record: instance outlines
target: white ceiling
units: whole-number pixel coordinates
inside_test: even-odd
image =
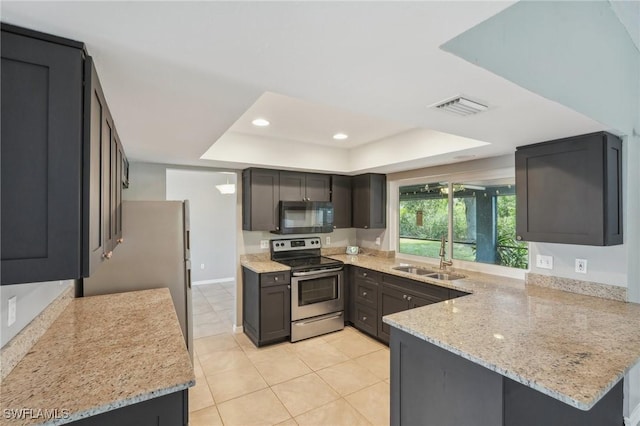
[[[439,45],[509,6],[511,2],[177,2],[2,2],[2,21],[86,42],[96,63],[106,95],[126,151],[131,160],[237,168],[253,165],[350,173],[367,170],[387,172],[458,161],[459,155],[486,157],[513,152],[514,146],[604,129],[599,123],[440,50]],[[456,117],[427,106],[459,93],[490,105],[490,110],[472,117]],[[249,126],[256,113],[274,123],[266,130]],[[349,140],[337,143],[330,136],[339,130],[349,134]],[[209,159],[200,159],[209,150]]]

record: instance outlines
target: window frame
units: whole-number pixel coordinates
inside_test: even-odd
[[[403,186],[435,182],[447,182],[449,189],[448,218],[447,247],[446,245],[447,260],[449,260],[453,247],[453,184],[478,179],[488,180],[490,179],[515,178],[515,167],[490,169],[465,172],[457,172],[427,175],[405,179],[394,180],[389,182],[389,200],[393,200],[393,204],[390,203],[389,222],[389,234],[390,250],[395,251],[396,258],[415,263],[439,263],[439,258],[424,257],[399,252],[399,209],[399,188]],[[531,265],[531,248],[529,245],[529,269],[522,269],[485,263],[451,259],[454,263],[452,267],[468,270],[504,276],[520,279],[524,279],[526,273],[530,271]]]

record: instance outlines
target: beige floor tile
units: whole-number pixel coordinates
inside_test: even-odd
[[[292,418],[280,423],[274,426],[298,426],[298,423]]]
[[[255,346],[251,340],[249,338],[244,332],[240,333],[236,333],[232,335],[240,347],[244,348],[246,346],[254,347],[255,349]]]
[[[352,359],[382,349],[384,346],[373,340],[359,335],[349,334],[344,337],[332,341],[329,344],[339,350]]]
[[[312,373],[274,386],[273,385],[272,389],[287,409],[292,416],[296,416],[315,408],[319,407],[327,403],[340,398],[340,395],[329,386],[315,373]]]
[[[199,359],[202,370],[206,376],[208,376],[225,371],[252,367],[252,363],[239,346],[234,348],[210,352],[206,354],[199,356]]]
[[[322,340],[317,340],[319,341],[300,342],[293,345],[296,353],[313,371],[331,366],[345,361],[349,359],[347,356],[328,343]]]
[[[337,391],[341,395],[347,395],[381,381],[367,369],[354,361],[351,360],[346,362],[317,371],[321,378]]]
[[[220,321],[221,317],[212,309],[211,311],[198,314],[193,316],[193,325],[196,326],[200,324],[207,323],[211,323]]]
[[[281,344],[271,345],[264,347],[256,348],[256,350],[250,351],[247,355],[252,362],[276,361],[283,357],[297,356],[290,343],[283,343]]]
[[[253,363],[265,380],[270,386],[287,381],[289,380],[312,372],[312,370],[301,360],[295,355],[285,352],[287,354],[275,359],[269,359],[261,361],[254,361]]]
[[[192,313],[195,319],[197,315],[203,314],[204,313],[213,312],[213,308],[212,307],[207,301],[203,299],[203,300],[196,302],[194,301],[192,305]]]
[[[231,323],[226,320],[221,320],[211,323],[194,324],[193,329],[194,338],[197,339],[214,336],[227,333],[231,333],[233,328]]]
[[[388,379],[390,376],[390,352],[388,348],[384,348],[379,350],[357,358],[355,360],[356,362],[370,371],[376,376],[381,379]]]
[[[312,410],[295,418],[296,422],[301,426],[346,426],[369,425],[370,423],[355,409],[344,399],[339,399],[328,404]]]
[[[322,336],[323,338],[326,342],[330,342],[347,336],[352,336],[359,335],[359,332],[356,331],[350,327],[346,327],[342,330],[327,334]]]
[[[237,343],[231,334],[224,334],[196,339],[194,342],[195,351],[199,357],[206,354],[211,352],[216,351],[238,347]]]
[[[214,405],[210,407],[206,408],[193,412],[189,414],[189,426],[222,426],[223,424],[217,409]]]
[[[216,404],[269,387],[259,373],[252,365],[244,368],[225,371],[207,376],[207,381]]]
[[[240,425],[246,426],[253,425],[273,425],[285,421],[291,417],[285,408],[275,395],[270,389],[264,389],[223,403],[218,406],[219,412],[225,425],[229,425],[233,426]]]
[[[190,388],[189,389],[189,412],[197,411],[210,406],[214,405],[214,401],[206,380],[205,378],[196,378],[196,385]]]
[[[197,355],[194,354],[193,364],[194,370],[194,374],[196,378],[197,379],[202,378],[200,379],[204,379],[205,376],[203,371],[202,370],[201,365],[197,356]]]
[[[379,382],[379,383],[361,390],[345,397],[345,399],[369,421],[375,425],[389,425],[390,421],[390,393],[389,385],[385,382]]]

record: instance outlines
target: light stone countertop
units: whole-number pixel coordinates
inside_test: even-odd
[[[186,389],[195,383],[194,372],[168,288],[148,290],[74,299],[1,384],[0,406],[4,409],[0,424],[37,424],[48,420],[48,424],[62,424]],[[39,418],[8,419],[5,410],[34,409],[28,417],[35,416],[40,409],[57,410],[58,419]]]
[[[525,285],[522,280],[513,279],[460,270],[467,278],[450,282],[440,281],[394,270],[401,260],[366,256],[337,255],[331,257],[349,264],[467,292],[472,294],[455,299],[385,316],[384,322],[570,405],[583,410],[591,409],[640,359],[640,305],[566,292],[534,285]],[[421,264],[433,268],[438,265]]]
[[[264,273],[277,272],[288,271],[292,268],[283,264],[273,261],[269,260],[268,254],[264,255],[245,255],[241,256],[241,265],[257,273]]]

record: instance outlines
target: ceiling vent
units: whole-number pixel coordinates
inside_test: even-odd
[[[473,115],[488,109],[488,106],[479,103],[459,96],[440,102],[431,106],[460,116],[466,116]]]

